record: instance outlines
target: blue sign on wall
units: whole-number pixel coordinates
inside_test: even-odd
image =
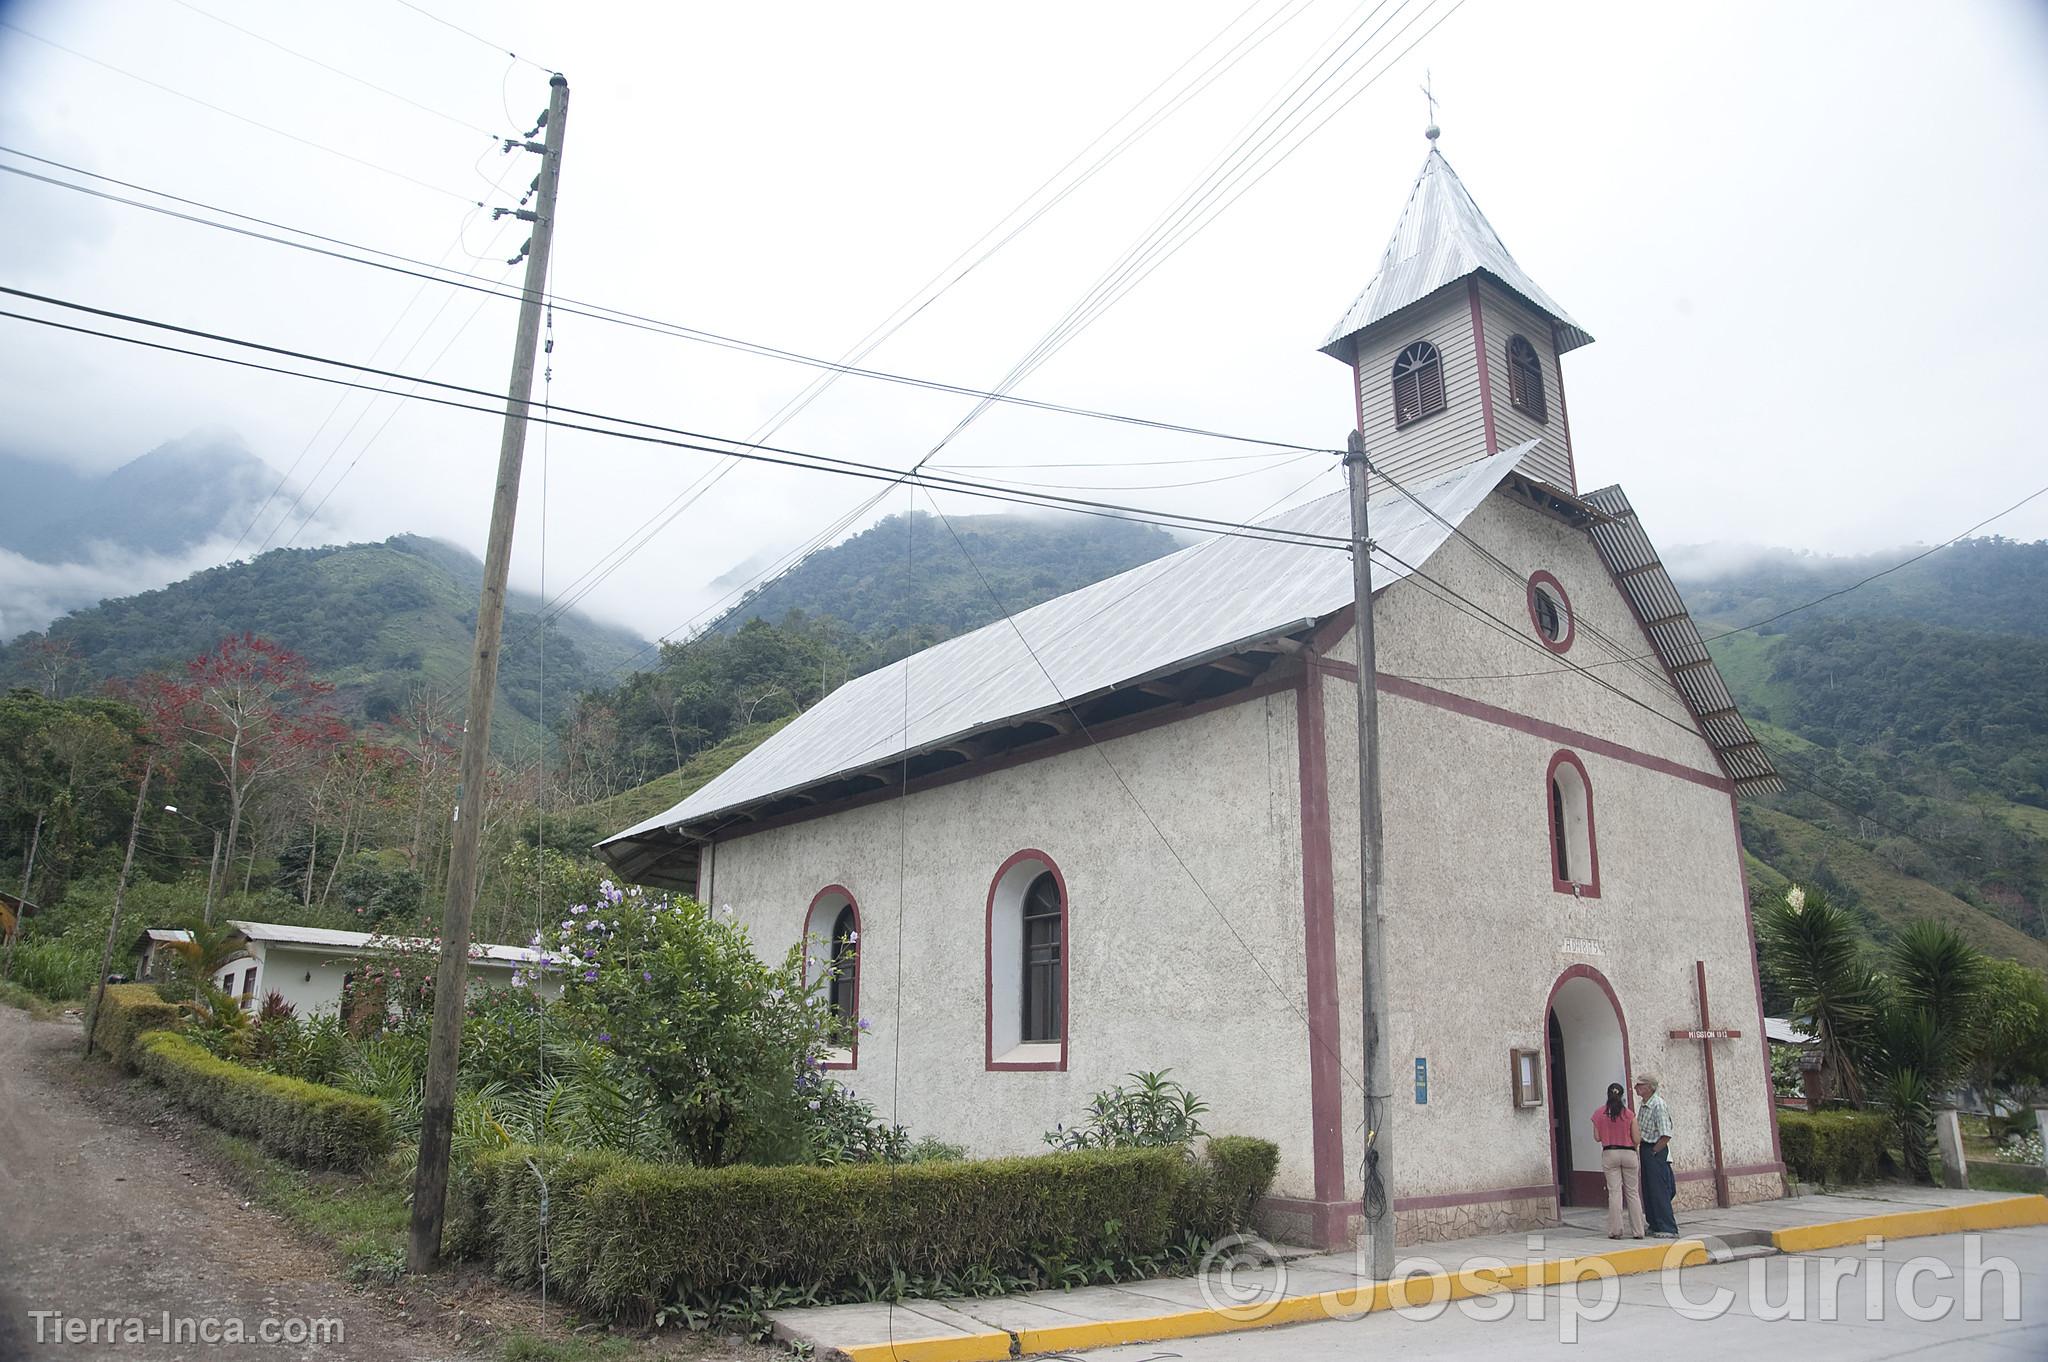
[[[1415,1100],[1417,1104],[1428,1104],[1428,1063],[1426,1057],[1416,1057],[1414,1062]]]

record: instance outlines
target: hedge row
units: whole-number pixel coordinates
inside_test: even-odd
[[[155,988],[147,984],[118,984],[107,986],[94,1026],[94,1045],[119,1065],[133,1069],[136,1063],[135,1044],[144,1032],[174,1027],[180,1018],[180,1009],[162,999]]]
[[[1203,1159],[1169,1149],[1072,1152],[1029,1157],[887,1166],[869,1165],[704,1168],[644,1163],[605,1153],[521,1146],[484,1155],[453,1192],[446,1248],[451,1255],[482,1257],[509,1283],[531,1286],[537,1278],[542,1177],[548,1202],[550,1283],[596,1315],[645,1319],[668,1301],[755,1287],[793,1285],[827,1292],[890,1280],[893,1271],[926,1278],[982,1267],[1024,1276],[1050,1256],[1076,1261],[1159,1254],[1193,1236],[1215,1238],[1239,1228],[1273,1177],[1278,1151],[1269,1142],[1235,1137],[1213,1139]]]
[[[1876,1112],[1844,1111],[1803,1112],[1779,1111],[1778,1116],[1781,1150],[1789,1171],[1800,1181],[1830,1185],[1863,1184],[1878,1181],[1887,1152],[1888,1121]]]
[[[361,1169],[382,1160],[392,1147],[393,1131],[389,1109],[375,1099],[254,1069],[216,1057],[188,1037],[159,1030],[143,1036],[133,1047],[134,1067],[169,1091],[173,1098],[217,1127],[255,1139],[265,1150],[299,1164]]]

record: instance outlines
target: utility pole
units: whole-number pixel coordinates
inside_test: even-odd
[[[111,918],[99,965],[93,1000],[85,1020],[86,1044],[84,1054],[89,1058],[93,1053],[96,1024],[104,999],[114,948],[119,934],[122,912],[149,786],[153,775],[155,755],[153,751],[146,762],[131,823],[131,830],[113,901]]]
[[[1390,1076],[1386,1031],[1387,1010],[1382,891],[1383,835],[1380,789],[1376,664],[1367,480],[1368,463],[1362,430],[1349,433],[1344,459],[1350,498],[1354,576],[1355,635],[1358,647],[1357,721],[1359,796],[1362,1026],[1365,1102],[1363,1197],[1372,1278],[1390,1281],[1394,1269],[1393,1154]]]
[[[565,76],[551,76],[544,145],[511,143],[542,155],[534,211],[517,215],[532,222],[478,612],[437,973],[434,1011],[408,1242],[408,1268],[416,1273],[431,1270],[438,1260],[443,1226],[454,1105],[482,819],[465,815],[464,799],[479,805],[485,785],[505,595],[557,197],[569,91]]]
[[[46,814],[38,812],[25,865],[17,912],[12,915],[10,928],[6,935],[4,961],[0,961],[0,979],[10,978],[15,945],[21,931],[31,886],[34,864],[39,846],[40,830]]]
[[[209,871],[209,880],[203,907],[203,922],[207,927],[211,925],[215,893],[220,869],[220,860],[222,845],[221,832],[213,831],[213,845]]]

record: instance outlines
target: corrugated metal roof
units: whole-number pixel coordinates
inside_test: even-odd
[[[437,944],[424,938],[405,938],[382,934],[302,926],[235,920],[231,923],[246,940],[356,952],[408,949],[438,950]],[[524,947],[483,943],[472,947],[472,958],[511,963],[538,963],[542,958],[538,951]]]
[[[844,684],[685,801],[604,841],[608,847],[653,831],[696,822],[883,763],[1021,716],[1039,713],[1309,625],[1353,601],[1350,554],[1334,549],[1245,538],[1217,538],[1059,597],[946,642]],[[1531,439],[1413,491],[1452,526],[1461,523],[1539,442]],[[1373,540],[1406,563],[1421,564],[1450,536],[1450,528],[1391,489],[1370,503]],[[1262,522],[1272,528],[1341,536],[1349,533],[1348,497],[1341,491]],[[1407,573],[1384,560],[1376,568],[1376,586],[1385,587]]]
[[[1363,329],[1473,273],[1483,271],[1557,321],[1560,353],[1591,342],[1592,337],[1563,311],[1516,263],[1441,153],[1432,146],[1380,262],[1378,271],[1320,349],[1348,363],[1352,357],[1350,339]]]
[[[1634,607],[1654,647],[1729,778],[1741,793],[1771,793],[1785,788],[1766,752],[1739,712],[1732,697],[1683,601],[1620,486],[1612,486],[1584,494],[1582,499],[1608,518],[1592,525],[1591,534],[1605,564]]]

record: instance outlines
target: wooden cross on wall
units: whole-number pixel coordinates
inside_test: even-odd
[[[1710,1137],[1717,1206],[1724,1208],[1730,1205],[1729,1193],[1718,1112],[1718,1100],[1714,1042],[1741,1038],[1740,1029],[1715,1027],[1710,1020],[1704,962],[1696,960],[1695,966],[1700,1024],[1696,1028],[1673,1029],[1668,1033],[1671,1039],[1694,1040],[1701,1043],[1704,1057]]]

